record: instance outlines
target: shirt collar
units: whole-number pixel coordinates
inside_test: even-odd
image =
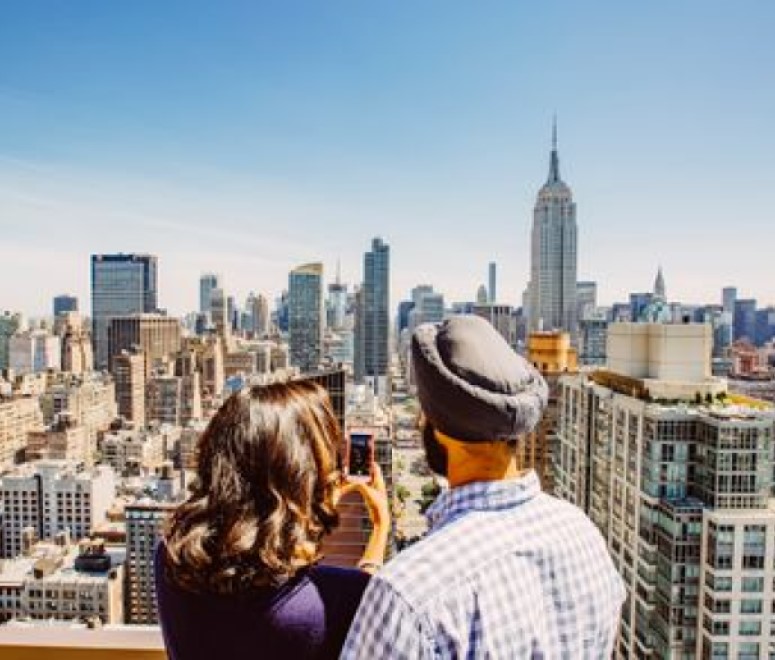
[[[541,491],[539,479],[535,471],[531,470],[526,474],[515,479],[469,483],[458,487],[443,491],[426,511],[430,531],[440,528],[461,515],[471,511],[496,511],[514,507],[536,496]]]

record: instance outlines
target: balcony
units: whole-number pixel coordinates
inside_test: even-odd
[[[0,628],[0,656],[5,660],[167,660],[159,628],[139,626],[135,628],[124,626],[94,630],[53,627],[37,627],[33,630],[25,627],[4,627]]]

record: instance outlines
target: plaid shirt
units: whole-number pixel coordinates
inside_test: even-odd
[[[381,659],[422,660],[433,658],[477,659],[562,658],[610,658],[625,594],[623,583],[612,563],[605,542],[595,526],[578,508],[541,492],[537,475],[533,471],[516,480],[472,483],[442,493],[429,510],[430,535],[398,556],[370,581],[342,652],[342,659],[377,660]]]

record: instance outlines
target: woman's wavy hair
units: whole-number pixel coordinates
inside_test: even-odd
[[[232,395],[214,416],[197,444],[197,476],[188,499],[173,514],[165,534],[167,577],[189,591],[235,593],[258,587],[281,584],[301,569],[320,560],[322,539],[339,522],[333,500],[337,477],[337,449],[340,445],[340,431],[326,389],[310,380],[253,387]]]

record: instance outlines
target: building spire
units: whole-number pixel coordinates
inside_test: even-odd
[[[657,276],[655,280],[654,289],[653,293],[655,298],[661,299],[662,301],[666,301],[666,294],[664,278],[662,269],[661,264],[658,268]]]
[[[561,182],[559,168],[559,159],[557,149],[557,124],[556,113],[553,118],[552,131],[552,148],[550,162],[550,169],[547,184]]]
[[[337,260],[336,281],[336,285],[340,285],[341,283],[341,265],[339,257]]]

